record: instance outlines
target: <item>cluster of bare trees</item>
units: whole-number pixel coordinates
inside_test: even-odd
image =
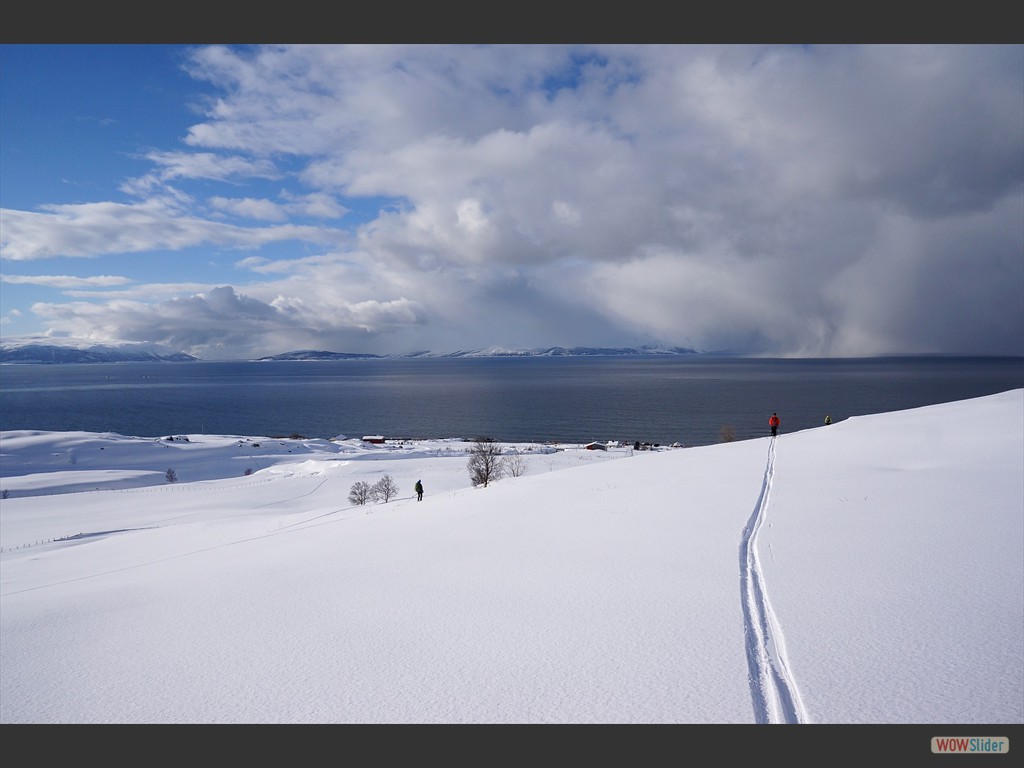
[[[391,475],[385,474],[377,482],[372,485],[365,481],[358,481],[351,487],[348,498],[353,505],[363,505],[371,501],[387,503],[398,494],[398,487]]]
[[[504,476],[518,477],[526,472],[526,461],[520,454],[503,455],[502,450],[498,444],[489,438],[482,437],[476,439],[469,452],[470,457],[467,466],[473,486],[487,486],[490,481],[496,480]]]
[[[524,457],[518,454],[504,455],[499,444],[489,438],[481,437],[476,439],[469,451],[469,458],[467,466],[473,486],[487,486],[490,482],[506,476],[517,477],[525,474],[527,466]],[[362,480],[352,485],[347,499],[354,505],[364,505],[372,501],[386,503],[398,495],[398,487],[391,475],[385,474],[374,485]]]

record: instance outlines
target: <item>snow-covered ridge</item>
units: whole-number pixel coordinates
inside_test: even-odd
[[[55,338],[37,336],[10,338],[0,341],[0,363],[46,364],[59,363],[72,363],[185,361],[197,360],[194,356],[159,345],[145,342],[123,342],[101,343],[91,340],[68,337]]]
[[[200,358],[153,343],[115,341],[100,343],[93,340],[63,337],[32,336],[28,337],[10,337],[0,341],[0,363],[46,364],[55,363],[85,363],[143,361],[147,362],[168,361],[194,361]],[[377,354],[303,349],[254,358],[257,362],[363,359],[516,357],[572,357],[659,355],[681,355],[698,354],[696,350],[677,346],[644,345],[639,347],[543,347],[524,349],[496,347],[448,352],[418,351],[402,354]]]
[[[545,357],[568,356],[624,356],[657,354],[672,355],[697,354],[697,350],[681,347],[667,347],[655,345],[646,345],[639,347],[560,347],[561,346],[527,349],[508,349],[494,348],[483,350],[465,350],[442,354],[425,353],[416,356],[457,357]]]
[[[494,347],[485,349],[463,350],[442,353],[423,351],[394,355],[382,355],[363,353],[334,352],[318,350],[301,350],[257,358],[258,362],[285,360],[318,360],[408,358],[468,358],[491,357],[567,357],[574,356],[587,357],[604,356],[673,355],[697,354],[696,350],[680,347],[666,347],[654,345],[647,345],[639,347],[545,347],[522,349]]]
[[[501,446],[509,471],[487,486],[473,485],[466,441],[421,439],[378,442],[338,435],[329,440],[247,435],[175,434],[146,439],[112,433],[0,431],[0,722],[7,724],[330,724],[793,724],[883,725],[953,723],[957,733],[1005,740],[1024,719],[1024,515],[1024,389],[975,399],[845,419],[836,424],[724,444],[658,452],[524,444]],[[396,491],[388,499],[354,500],[354,488],[386,479]],[[929,755],[929,732],[909,733],[903,751]]]
[[[295,351],[257,358],[256,362],[299,360],[305,361],[310,360],[371,359],[380,359],[380,355],[368,353],[355,353],[335,352],[319,350],[298,350]]]

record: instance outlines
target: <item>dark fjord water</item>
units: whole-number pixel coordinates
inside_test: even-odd
[[[694,357],[439,358],[282,362],[127,363],[0,366],[0,429],[107,432],[136,436],[207,433],[252,436],[358,437],[375,433],[391,438],[472,438],[485,435],[501,441],[572,442],[619,440],[695,446],[720,442],[723,427],[731,427],[737,440],[767,435],[767,421],[773,410],[781,416],[783,433],[821,426],[827,413],[835,423],[851,416],[892,411],[982,396],[1024,387],[1024,358],[917,357],[807,360]]]

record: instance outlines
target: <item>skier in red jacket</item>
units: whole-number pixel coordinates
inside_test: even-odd
[[[769,420],[769,425],[771,429],[771,436],[775,437],[777,433],[777,430],[780,424],[780,420],[777,413],[773,413]]]

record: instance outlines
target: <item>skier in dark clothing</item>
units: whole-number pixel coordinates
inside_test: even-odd
[[[769,420],[769,424],[771,431],[771,436],[774,437],[777,435],[777,431],[780,424],[780,420],[776,413],[773,413]]]
[[[415,491],[417,495],[417,500],[420,501],[422,500],[424,491],[422,482],[418,479],[414,487]]]

